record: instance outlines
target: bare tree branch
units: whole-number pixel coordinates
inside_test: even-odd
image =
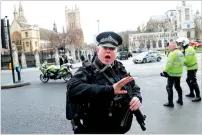
[[[77,46],[79,45],[83,45],[83,31],[80,29],[72,29],[74,30],[69,30],[66,34],[68,38],[68,41],[71,43],[69,44],[73,44]]]
[[[49,43],[50,41],[48,48],[50,49],[54,49],[58,47],[56,46],[58,46],[60,42],[59,35],[58,35],[55,33],[51,33],[49,36]]]
[[[165,31],[163,30],[167,31],[168,30],[168,26],[169,20],[159,21],[157,21],[151,20],[147,22],[146,29],[144,32],[156,32]]]

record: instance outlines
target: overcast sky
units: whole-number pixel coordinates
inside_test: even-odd
[[[62,32],[63,25],[66,29],[65,16],[65,6],[71,8],[75,6],[75,4],[80,8],[81,22],[81,26],[83,30],[84,34],[84,39],[86,43],[90,43],[94,41],[93,37],[98,33],[98,25],[97,20],[100,20],[99,26],[100,32],[105,31],[113,31],[118,32],[128,30],[134,30],[140,25],[147,22],[152,15],[158,15],[165,14],[166,11],[172,9],[176,9],[176,6],[181,4],[181,1],[22,1],[22,5],[24,9],[24,14],[29,24],[38,24],[40,27],[48,29],[53,29],[53,23],[55,20],[58,30],[58,31]],[[1,18],[8,15],[11,24],[13,17],[14,6],[15,4],[18,12],[19,1],[1,1]],[[187,4],[191,4],[193,8],[194,14],[197,9],[201,12],[201,1],[188,1]]]

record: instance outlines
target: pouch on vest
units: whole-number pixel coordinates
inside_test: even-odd
[[[79,105],[80,104],[74,104],[70,103],[69,99],[68,92],[66,92],[66,117],[69,121],[70,120],[74,119],[75,114],[78,113]]]

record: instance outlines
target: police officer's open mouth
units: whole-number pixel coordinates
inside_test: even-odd
[[[104,59],[108,59],[112,58],[108,55],[104,57],[106,58]]]

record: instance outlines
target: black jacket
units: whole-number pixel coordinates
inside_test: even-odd
[[[125,114],[126,110],[122,109],[118,107],[113,110],[111,110],[112,112],[112,117],[109,116],[109,109],[111,102],[115,96],[114,93],[113,87],[109,82],[104,76],[102,73],[94,73],[95,69],[95,68],[92,63],[90,66],[84,67],[84,66],[79,68],[72,78],[68,81],[67,85],[67,89],[69,96],[70,102],[75,103],[83,104],[88,103],[90,103],[90,109],[88,109],[87,114],[84,119],[84,125],[86,125],[87,132],[85,133],[123,133],[126,131],[121,131],[120,125],[121,121]],[[115,72],[120,79],[125,77],[127,73],[122,63],[115,60],[114,64],[112,67]],[[129,84],[132,86],[132,90],[131,95],[137,97],[142,101],[141,95],[140,92],[140,88],[136,85],[134,81],[133,81]],[[96,57],[95,62],[99,67],[101,70],[104,66]],[[132,122],[132,118],[133,116],[131,115],[127,123],[128,130],[129,130]],[[111,72],[107,69],[108,70],[104,71],[111,79],[110,73]],[[125,107],[128,108],[127,104]]]

